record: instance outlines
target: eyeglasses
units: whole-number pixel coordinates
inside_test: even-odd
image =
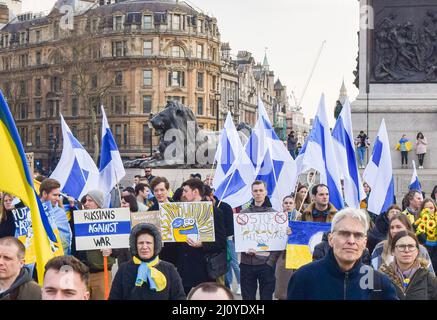
[[[363,240],[366,236],[364,233],[360,232],[352,232],[344,230],[340,230],[338,231],[333,231],[335,232],[342,238],[346,240],[347,239],[349,239],[353,234],[354,239],[358,241],[359,241]]]
[[[403,252],[407,251],[406,249],[408,248],[408,251],[415,251],[417,248],[417,246],[412,244],[400,244],[402,245],[398,245],[394,246],[401,252]]]

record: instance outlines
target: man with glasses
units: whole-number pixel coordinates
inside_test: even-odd
[[[328,254],[321,260],[313,262],[299,269],[291,278],[288,287],[288,300],[294,300],[397,300],[395,289],[388,277],[362,263],[361,257],[366,246],[367,239],[366,234],[369,227],[365,212],[359,209],[347,208],[337,213],[332,221],[331,232],[328,239],[331,248]]]

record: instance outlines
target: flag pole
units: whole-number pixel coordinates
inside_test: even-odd
[[[104,267],[104,300],[108,300],[109,296],[109,278],[108,265],[108,261],[107,256],[105,256],[103,257]]]

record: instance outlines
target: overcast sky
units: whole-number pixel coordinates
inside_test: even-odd
[[[306,118],[314,118],[321,92],[325,93],[331,126],[334,122],[333,112],[343,78],[351,101],[355,100],[358,91],[353,84],[354,77],[352,73],[355,69],[358,49],[359,5],[358,0],[270,0],[191,0],[187,2],[201,9],[205,12],[217,18],[222,42],[229,42],[234,55],[240,50],[252,52],[257,62],[262,62],[266,46],[269,63],[277,78],[288,87],[288,95],[293,89],[299,101],[323,40],[327,41],[319,61],[301,105]],[[36,12],[50,10],[56,0],[23,0],[23,10]]]

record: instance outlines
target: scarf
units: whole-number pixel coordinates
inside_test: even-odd
[[[404,292],[405,291],[410,283],[412,278],[420,266],[419,262],[416,260],[410,269],[409,269],[405,271],[401,271],[395,259],[391,264],[392,267],[395,272],[395,273],[400,280],[403,287]]]
[[[134,264],[139,265],[135,286],[141,287],[145,282],[149,284],[150,289],[157,292],[162,291],[166,288],[167,284],[167,280],[165,276],[162,272],[154,267],[160,262],[158,255],[156,258],[149,262],[144,262],[137,258],[138,257],[133,257]]]

